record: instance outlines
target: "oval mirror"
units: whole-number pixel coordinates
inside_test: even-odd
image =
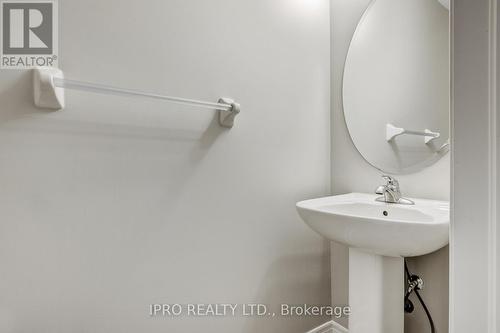
[[[449,58],[449,11],[436,0],[374,0],[366,11],[359,23],[352,39],[345,65],[343,83],[343,100],[345,120],[352,140],[364,159],[377,168],[388,173],[399,174],[417,171],[435,162],[449,150],[449,103],[450,99]]]

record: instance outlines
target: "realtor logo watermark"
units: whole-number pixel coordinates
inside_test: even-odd
[[[1,50],[0,67],[16,69],[43,66],[57,67],[58,37],[58,27],[57,0],[36,0],[28,1],[0,0],[1,35]]]

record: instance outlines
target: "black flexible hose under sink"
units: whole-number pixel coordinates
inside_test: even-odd
[[[427,316],[430,326],[430,331],[431,333],[435,333],[435,326],[431,315],[429,310],[421,296],[418,289],[414,289],[413,291],[414,291]],[[407,279],[410,280],[413,275],[410,272],[407,265],[406,260],[404,260],[405,271],[407,276]],[[405,294],[405,301],[408,299],[409,295],[408,293],[406,296]]]

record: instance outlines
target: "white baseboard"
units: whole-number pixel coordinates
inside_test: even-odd
[[[309,332],[306,333],[348,333],[348,330],[334,321],[330,321],[309,331]]]

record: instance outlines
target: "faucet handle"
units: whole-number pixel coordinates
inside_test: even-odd
[[[394,178],[388,175],[382,175],[382,179],[383,178],[387,181],[387,185],[393,185],[391,186],[399,187],[399,182]]]

